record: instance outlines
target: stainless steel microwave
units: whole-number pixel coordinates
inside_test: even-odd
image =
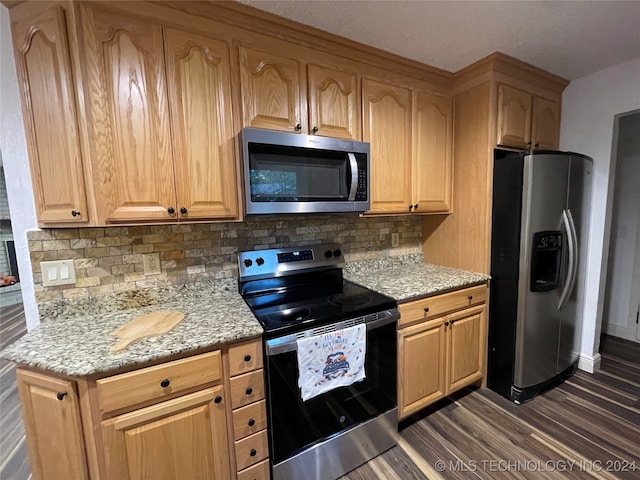
[[[242,128],[242,138],[244,169],[244,182],[247,214],[276,214],[338,212],[364,212],[370,209],[369,175],[370,167],[370,143],[250,128]]]

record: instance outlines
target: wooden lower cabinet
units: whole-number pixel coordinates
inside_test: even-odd
[[[55,378],[43,374],[17,369],[16,373],[19,393],[22,405],[32,477],[34,480],[47,479],[89,479],[85,458],[80,413],[75,383],[71,381]]]
[[[256,340],[238,344],[229,349],[230,370],[230,392],[232,412],[232,421],[235,456],[238,480],[261,480],[270,478],[268,457],[269,457],[265,392],[264,383],[262,343]]]
[[[270,471],[269,460],[267,459],[250,467],[239,472],[238,475],[237,480],[270,480]]]
[[[399,416],[402,417],[444,397],[446,393],[446,372],[445,367],[446,335],[443,318],[420,325],[416,325],[398,331],[399,345],[398,352],[399,358],[398,391]]]
[[[17,368],[18,387],[23,407],[30,461],[34,480],[86,479],[99,480],[190,480],[269,479],[269,458],[262,366],[262,345],[259,339],[240,343],[218,350],[101,378],[62,378],[49,372],[36,372],[23,368]],[[248,372],[231,376],[230,372]],[[232,385],[241,385],[243,389],[234,389]],[[233,365],[230,369],[229,356]]]
[[[483,378],[484,362],[487,347],[486,342],[486,305],[481,305],[445,317],[449,324],[447,334],[447,392],[450,393]]]
[[[399,419],[404,418],[448,395],[483,378],[485,369],[486,347],[486,285],[478,297],[482,300],[480,304],[454,311],[404,327],[401,319],[398,335],[398,397]],[[401,315],[410,316],[416,314],[417,310],[412,304],[425,304],[425,299],[400,306]],[[448,294],[432,297],[432,305],[443,301],[439,297],[452,296]],[[477,292],[482,286],[459,291],[465,295],[472,291]],[[423,307],[424,316],[428,316],[429,308]],[[416,318],[404,318],[407,324]]]
[[[218,386],[105,420],[102,424],[102,428],[107,474],[108,478],[125,480],[146,479],[160,480],[189,479],[195,480],[204,478],[226,480],[229,476],[228,447],[225,423],[226,419],[225,405],[226,401],[223,386]]]

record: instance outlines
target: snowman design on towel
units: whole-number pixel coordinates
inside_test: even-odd
[[[301,396],[304,401],[320,394],[341,386],[348,386],[365,378],[364,361],[366,350],[366,326],[361,324],[356,326],[318,336],[298,339],[298,365],[300,374],[298,383],[301,389]]]

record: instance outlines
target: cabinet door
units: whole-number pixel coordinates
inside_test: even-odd
[[[531,125],[532,97],[529,93],[504,85],[498,85],[498,127],[497,144],[499,145],[525,149],[531,145]]]
[[[225,406],[226,400],[222,386],[218,386],[138,410],[104,421],[102,425],[106,468],[108,478],[123,480],[151,479],[156,480],[195,480],[204,479],[227,480],[230,475]]]
[[[301,84],[302,73],[300,63],[294,60],[240,46],[239,50],[240,58],[242,100],[243,112],[243,125],[247,126],[292,132],[299,132],[307,129],[302,119],[306,114],[306,107],[302,107]]]
[[[175,212],[176,203],[165,77],[162,27],[157,24],[127,15],[82,6],[81,11],[86,54],[87,91],[94,184],[97,194],[100,223],[151,220],[173,220],[176,216],[169,213],[169,207]]]
[[[31,470],[34,479],[87,479],[88,475],[86,466],[83,439],[77,394],[73,382],[58,379],[41,374],[17,369],[16,374],[19,393],[22,405]]]
[[[486,348],[486,321],[485,304],[467,309],[446,317],[449,323],[447,352],[448,382],[447,392],[451,393],[482,378],[484,370],[484,359]]]
[[[88,221],[83,167],[78,132],[78,123],[64,11],[62,7],[36,3],[19,5],[11,11],[13,40],[23,111],[37,216],[40,224],[44,226],[65,223],[83,223]]]
[[[536,149],[547,149],[556,150],[559,146],[560,118],[560,105],[555,102],[535,97],[533,101],[532,130],[532,140],[533,144]]]
[[[446,372],[445,368],[446,350],[444,318],[398,330],[398,354],[399,358],[398,369],[398,394],[399,418],[403,418],[446,395]]]
[[[352,72],[346,72],[315,65],[308,65],[309,106],[309,132],[318,135],[357,140],[361,139],[360,130],[360,100],[357,87],[357,75]]]
[[[178,204],[177,208],[180,219],[238,218],[238,205],[236,167],[236,159],[234,154],[229,59],[228,45],[224,42],[178,30],[165,28],[165,49],[171,122],[173,133],[174,158]]]
[[[370,143],[370,158],[371,170],[370,175],[371,213],[408,213],[411,202],[411,159],[412,155],[411,144],[411,90],[368,79],[363,79],[363,140]]]
[[[449,213],[451,208],[452,164],[452,102],[450,98],[433,95],[418,91],[414,93],[415,97],[414,132],[413,173],[413,191],[414,213]]]

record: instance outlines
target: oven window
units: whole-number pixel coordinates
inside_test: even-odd
[[[297,355],[295,351],[267,357],[266,371],[269,396],[269,417],[270,447],[274,464],[281,462],[299,451],[340,432],[396,407],[396,372],[397,360],[396,323],[393,323],[367,332],[367,350],[365,362],[366,379],[361,382],[357,382],[348,387],[341,387],[303,402],[301,398],[298,383]]]
[[[345,153],[340,152],[300,149],[289,147],[275,147],[270,145],[250,144],[249,163],[251,201],[256,202],[315,201],[344,200],[348,198],[348,178],[350,184],[350,177],[348,161]]]

